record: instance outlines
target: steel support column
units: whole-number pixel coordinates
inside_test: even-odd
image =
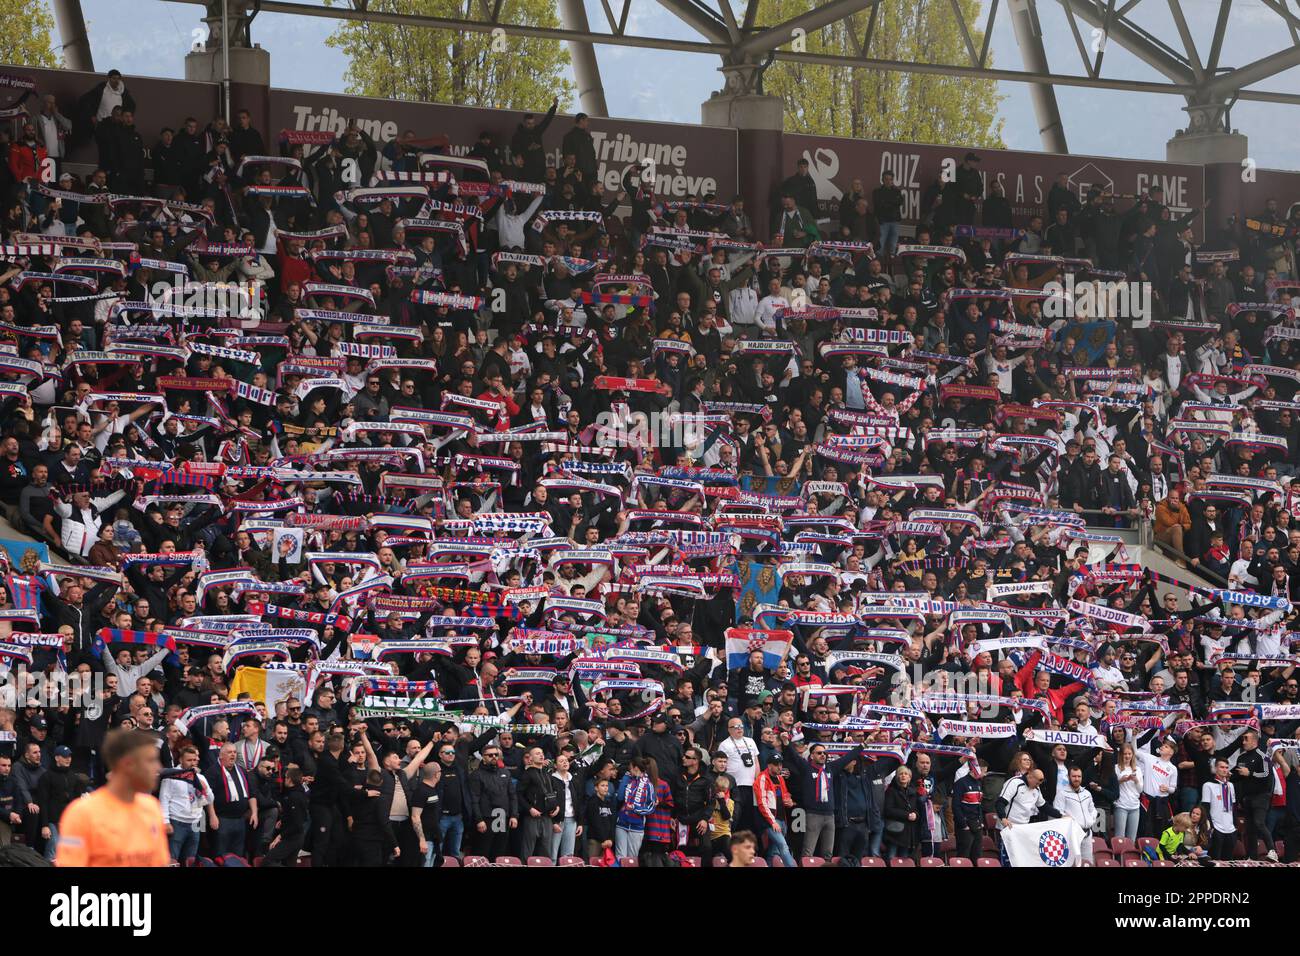
[[[567,43],[579,96],[580,109],[591,116],[604,118],[609,115],[597,60],[593,45],[589,42],[570,39]],[[568,30],[581,33],[591,32],[583,0],[559,0],[558,9],[562,26]]]
[[[1044,74],[1049,72],[1048,66],[1042,42],[1041,30],[1032,0],[1009,0],[1010,14],[1018,47],[1026,70],[1032,73]],[[1054,87],[1046,84],[1036,83],[1031,86],[1030,95],[1039,127],[1041,142],[1046,151],[1058,153],[1069,153]]]

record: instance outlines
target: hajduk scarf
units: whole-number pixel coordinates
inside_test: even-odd
[[[219,717],[229,717],[237,714],[248,713],[256,715],[256,709],[252,701],[245,700],[239,701],[202,705],[187,709],[176,719],[175,724],[184,734],[188,735],[191,727],[199,721]]]
[[[1059,745],[1069,747],[1097,748],[1108,752],[1113,749],[1105,737],[1097,732],[1052,730],[1045,728],[1031,728],[1024,733],[1025,739],[1053,747]]]
[[[948,720],[940,720],[937,728],[938,736],[943,737],[956,737],[990,739],[1002,739],[1016,736],[1019,727],[1014,723],[985,722]]]
[[[1050,718],[1050,706],[1046,700],[1030,698],[1013,698],[996,695],[945,693],[937,695],[923,696],[912,701],[913,705],[928,714],[942,714],[965,715],[969,706],[1033,710],[1042,714],[1044,718]]]

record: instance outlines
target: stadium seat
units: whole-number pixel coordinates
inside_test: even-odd
[[[1136,843],[1136,847],[1140,854],[1149,859],[1153,855],[1158,857],[1159,853],[1159,840],[1149,837],[1142,837],[1137,839]],[[1149,848],[1150,854],[1147,853]]]
[[[878,867],[885,867],[886,865],[885,861],[881,857],[868,856],[861,859],[861,866],[865,868],[869,867],[873,868]]]
[[[500,856],[495,859],[495,865],[500,866],[518,867],[523,866],[523,862],[518,857],[510,856]]]
[[[1001,868],[1002,865],[999,857],[981,856],[978,860],[976,866],[979,868]]]
[[[947,866],[953,868],[972,868],[975,866],[968,857],[957,855],[953,855],[947,859]]]
[[[486,857],[480,856],[467,856],[462,859],[461,863],[462,867],[485,867],[490,865],[490,861]]]
[[[526,864],[530,867],[549,867],[555,865],[550,857],[538,856],[531,856],[527,858]]]
[[[1102,837],[1092,837],[1091,839],[1094,859],[1098,861],[1113,858],[1111,850],[1106,840]]]
[[[784,862],[779,856],[775,856],[768,865],[773,868],[784,868],[785,866]]]
[[[713,866],[716,868],[725,867],[728,865],[726,859],[723,855],[719,854],[714,856],[713,861]]]
[[[568,855],[559,857],[559,866],[585,866],[586,862],[583,858],[579,856]]]
[[[1126,858],[1123,865],[1126,867],[1147,867],[1151,864],[1146,860],[1139,857],[1137,858]]]
[[[1127,865],[1132,861],[1143,861],[1142,855],[1135,850],[1130,850],[1121,855],[1117,858],[1122,865]]]
[[[1136,847],[1134,841],[1128,838],[1115,836],[1110,840],[1110,848],[1113,855],[1118,858],[1126,853],[1135,851]]]
[[[444,856],[441,866],[443,868],[459,868],[461,865],[460,860],[452,856]]]
[[[815,868],[824,866],[825,862],[824,858],[818,857],[803,857],[800,862],[800,863],[803,868]]]
[[[910,857],[895,857],[888,861],[891,867],[915,867],[916,865],[915,861]]]
[[[688,857],[685,858],[691,868],[701,868],[702,864],[702,857]]]
[[[956,840],[954,836],[949,836],[940,843],[938,849],[938,855],[944,857],[948,854],[956,850]]]
[[[998,849],[997,844],[992,836],[986,834],[981,840],[981,853],[996,853]]]
[[[1153,863],[1152,866],[1163,867],[1174,867],[1178,864],[1171,860],[1158,860]]]
[[[942,867],[946,864],[943,859],[936,857],[923,857],[920,861],[920,868],[935,868]]]
[[[1111,857],[1107,857],[1105,858],[1100,858],[1097,860],[1095,865],[1100,868],[1111,867],[1119,867],[1123,864]]]
[[[765,859],[761,857],[756,857],[750,864],[750,868],[768,868],[769,865]]]
[[[619,867],[628,868],[634,868],[639,867],[639,862],[637,858],[631,857],[623,857],[618,859]]]
[[[986,833],[991,833],[996,830],[998,819],[995,813],[991,812],[987,812],[984,814],[985,822],[985,829]]]

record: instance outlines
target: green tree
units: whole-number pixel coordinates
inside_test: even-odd
[[[27,0],[0,0],[0,22],[6,26],[0,33],[0,62],[16,65],[34,67],[57,68],[62,65],[60,57],[56,54],[52,38],[54,20],[46,2]]]
[[[945,75],[908,73],[810,64],[776,60],[767,68],[763,80],[764,93],[784,99],[787,131],[875,139],[1001,147],[1003,122],[997,118],[999,97],[995,81]],[[882,0],[877,4],[875,30],[863,57],[929,63],[967,64],[966,44],[953,17],[950,0]],[[807,53],[854,56],[866,30],[871,11],[862,11],[846,21],[839,21],[805,37]],[[813,7],[807,0],[761,0],[757,23],[778,24]],[[984,35],[974,27],[980,10],[979,0],[958,0],[978,51]]]
[[[328,45],[343,50],[351,60],[346,75],[349,93],[385,98],[521,110],[546,110],[557,96],[563,109],[569,104],[575,87],[567,78],[569,55],[562,42],[481,32],[444,30],[379,23],[349,22],[340,26],[327,41]],[[481,19],[481,7],[472,0],[370,0],[367,9],[373,12],[390,12],[448,18]],[[511,0],[506,11],[512,23],[552,28],[560,26],[552,0]]]

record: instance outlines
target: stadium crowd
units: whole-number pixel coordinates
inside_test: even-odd
[[[837,209],[820,209],[806,168],[781,183],[771,229],[754,228],[742,196],[663,201],[650,170],[628,169],[617,195],[601,189],[587,118],[577,116],[552,167],[541,140],[556,114],[523,117],[508,144],[486,135],[462,158],[411,131],[381,145],[362,132],[265,135],[241,112],[232,124],[181,116],[146,149],[127,85],[114,73],[72,104],[33,94],[0,140],[4,201],[0,289],[0,503],[28,543],[10,542],[0,612],[0,834],[55,858],[62,812],[104,779],[99,746],[113,727],[155,734],[163,766],[158,792],[177,862],[430,866],[474,859],[645,866],[720,865],[732,846],[780,864],[998,861],[1001,831],[1044,817],[1074,817],[1088,862],[1300,859],[1295,602],[1300,596],[1300,361],[1295,311],[1297,211],[1282,201],[1215,215],[1198,244],[1196,210],[1173,214],[1156,188],[1134,201],[1056,184],[1040,217],[1018,224],[997,187],[985,194],[974,153],[925,197],[926,221],[902,237],[899,188],[855,182]],[[1079,299],[1051,284],[1066,277],[1150,289],[1149,308]],[[1134,533],[1151,534],[1182,572],[1163,576],[1129,559]],[[77,138],[94,140],[99,168],[82,180],[64,163]]]

